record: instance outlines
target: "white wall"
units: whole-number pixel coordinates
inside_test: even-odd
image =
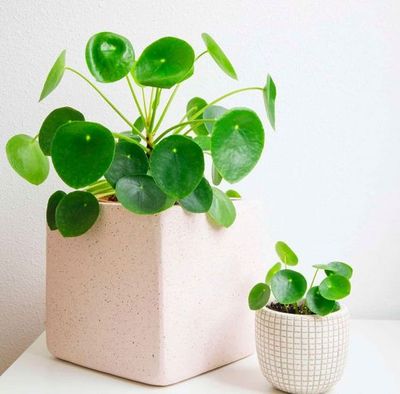
[[[15,175],[6,162],[4,146],[8,138],[16,132],[36,133],[43,119],[52,109],[62,105],[73,105],[89,117],[117,130],[125,127],[93,92],[71,75],[67,75],[58,90],[42,103],[37,101],[45,75],[60,51],[67,47],[69,64],[87,72],[84,62],[84,47],[90,35],[99,31],[114,31],[131,38],[138,54],[152,40],[165,35],[174,35],[187,39],[199,52],[204,48],[199,34],[207,30],[226,48],[240,76],[240,82],[229,81],[207,57],[200,60],[196,75],[182,90],[176,103],[174,120],[181,114],[186,100],[195,94],[211,99],[230,89],[250,85],[263,85],[267,72],[272,74],[278,87],[277,132],[273,134],[269,129],[265,154],[257,168],[238,188],[245,197],[259,197],[263,202],[268,233],[265,238],[269,247],[279,238],[288,241],[302,258],[303,267],[335,259],[347,261],[354,265],[353,293],[348,303],[355,317],[400,319],[400,300],[397,294],[400,271],[400,138],[399,121],[400,85],[399,71],[400,23],[400,5],[399,1],[214,1],[149,1],[90,1],[74,0],[63,1],[0,0],[0,146],[1,208],[0,229],[0,372],[6,368],[43,329],[44,313],[45,239],[45,207],[49,194],[61,184],[53,173],[42,187],[31,186]],[[133,110],[127,87],[122,83],[103,87],[127,113]],[[253,107],[264,117],[261,97],[253,92],[225,101],[226,106],[244,105]]]

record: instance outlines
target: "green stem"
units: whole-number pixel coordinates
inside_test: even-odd
[[[195,123],[213,122],[217,119],[195,119],[190,121],[184,122],[182,122],[170,127],[167,129],[157,137],[154,141],[154,143],[156,143],[167,134],[171,131],[180,127],[183,126],[182,128],[183,128],[188,125]],[[177,134],[176,132],[173,134]]]
[[[123,134],[113,132],[112,135],[116,138],[122,139],[129,142],[134,143],[140,147],[146,152],[147,152],[147,148],[139,143],[139,142],[134,139],[131,138]],[[142,136],[141,135],[142,139],[147,140]]]
[[[137,97],[132,84],[128,75],[126,77],[127,82],[133,98],[136,106],[142,119],[145,119],[144,116],[143,112]],[[132,128],[137,129],[135,130],[138,135],[141,135],[141,132],[133,125],[132,124]]]
[[[155,119],[156,113],[158,106],[157,104],[153,109],[150,121],[149,130],[150,133],[154,134],[152,131]],[[159,88],[156,89],[155,98],[153,104],[159,102],[162,90]]]
[[[153,133],[154,135],[156,132],[159,128],[170,106],[176,94],[179,87],[179,83],[178,85],[176,85],[167,102],[163,110],[159,119],[154,128]]]
[[[316,278],[317,274],[319,270],[320,269],[316,269],[316,270],[313,277],[310,287],[310,289],[312,288]]]
[[[143,87],[141,88],[142,94],[142,98],[144,109],[145,118],[143,118],[143,122],[145,122],[147,118],[148,114],[147,109],[147,104],[146,102],[145,91]]]
[[[201,57],[207,53],[208,53],[208,50],[206,50],[202,52],[195,58],[195,62],[196,61],[201,58]]]
[[[112,196],[110,195],[115,195],[115,191],[114,189],[110,189],[108,192],[105,192],[98,194],[95,195],[98,199],[103,197]]]

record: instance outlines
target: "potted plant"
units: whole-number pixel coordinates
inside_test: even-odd
[[[264,282],[257,283],[250,291],[248,301],[250,309],[256,310],[256,346],[259,363],[263,374],[274,387],[289,393],[323,393],[330,389],[340,378],[344,367],[348,344],[349,316],[347,309],[337,301],[349,295],[351,288],[350,280],[353,270],[348,264],[334,261],[328,264],[318,264],[313,266],[316,270],[310,286],[302,274],[286,267],[298,265],[298,258],[288,245],[281,241],[276,243],[276,251],[281,261],[275,264],[268,272]],[[319,270],[325,271],[325,276],[319,285],[315,283]],[[271,291],[276,302],[269,302]]]
[[[206,49],[197,55],[188,43],[176,37],[164,37],[152,43],[137,58],[130,40],[115,33],[103,32],[92,36],[86,45],[86,62],[91,75],[99,83],[126,82],[137,112],[136,121],[129,120],[92,80],[66,63],[66,51],[60,54],[49,73],[40,96],[41,101],[56,88],[66,73],[72,73],[87,83],[110,106],[128,128],[117,132],[85,118],[81,112],[71,107],[57,108],[49,114],[35,137],[19,133],[8,141],[6,151],[9,162],[18,174],[34,185],[39,185],[48,177],[50,157],[57,174],[70,189],[56,191],[48,200],[46,328],[48,348],[57,357],[88,367],[154,385],[167,385],[207,371],[246,356],[252,352],[251,318],[241,302],[263,259],[260,224],[256,214],[256,207],[247,201],[239,201],[240,195],[234,190],[223,191],[216,187],[223,181],[237,183],[252,170],[261,156],[264,144],[264,128],[256,112],[246,108],[227,109],[218,105],[225,98],[246,91],[262,93],[270,125],[274,128],[276,87],[269,75],[265,87],[250,87],[237,89],[210,101],[195,97],[189,101],[180,122],[164,126],[165,117],[180,86],[194,74],[196,62],[207,53],[228,76],[237,79],[234,68],[218,44],[207,34],[202,34]],[[210,161],[213,187],[205,177],[205,164]]]

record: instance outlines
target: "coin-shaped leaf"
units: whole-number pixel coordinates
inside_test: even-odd
[[[228,111],[217,120],[214,125],[211,140],[211,151],[213,162],[221,175],[226,180],[231,183],[238,182],[248,174],[253,169],[260,157],[264,146],[264,132],[262,124],[260,120],[254,111],[247,109],[233,109]]]
[[[97,81],[106,83],[120,80],[129,73],[134,63],[135,59],[134,51],[132,45],[129,40],[122,36],[111,32],[102,32],[94,35],[89,39],[86,48],[86,62],[89,70],[93,76]]]
[[[170,88],[185,79],[188,75],[193,66],[195,58],[194,52],[191,46],[183,40],[173,37],[164,37],[149,45],[143,52],[136,63],[134,69],[135,78],[141,85],[162,88]]]
[[[173,205],[174,200],[167,196],[157,185],[151,176],[145,175],[136,175],[122,178],[117,182],[116,189],[116,195],[120,203],[127,209],[138,214],[154,214],[162,211]]]
[[[179,135],[174,135],[161,140],[155,147],[150,158],[150,167],[152,176],[159,187],[168,195],[178,200],[188,196],[198,185],[203,177],[204,167],[204,158],[203,153],[198,144],[189,138]]]
[[[276,91],[276,87],[270,75],[268,75],[267,78],[266,84],[263,89],[263,94],[265,107],[267,114],[268,119],[273,129],[275,130],[275,107]]]
[[[329,275],[334,274],[338,274],[343,276],[349,279],[352,277],[353,271],[352,267],[349,265],[345,263],[341,262],[332,262],[326,265],[328,266],[325,269],[326,274]]]
[[[308,308],[314,313],[321,316],[325,316],[333,311],[335,305],[335,301],[324,298],[320,293],[318,286],[314,286],[307,292],[306,299],[306,303]]]
[[[280,271],[281,267],[281,263],[279,262],[278,262],[272,266],[268,272],[266,276],[265,281],[266,284],[270,284],[273,276],[279,271]]]
[[[65,124],[59,127],[54,137],[51,150],[51,154],[54,167],[61,178],[66,184],[74,188],[80,188],[88,185],[98,180],[106,171],[109,167],[113,159],[114,155],[115,145],[114,138],[109,130],[103,126],[97,123],[82,121],[74,121]]]
[[[57,87],[61,80],[63,76],[65,70],[65,66],[66,50],[63,50],[52,67],[48,75],[44,85],[40,96],[39,101],[43,100],[46,97]]]
[[[229,76],[234,79],[237,79],[237,75],[231,63],[221,48],[211,36],[207,33],[203,33],[202,38],[206,46],[209,53],[214,60],[221,69],[223,71]]]
[[[222,177],[220,173],[218,171],[213,162],[212,164],[211,173],[212,177],[212,181],[214,185],[218,186],[222,181]]]
[[[83,114],[76,110],[70,107],[62,107],[54,110],[47,116],[42,125],[39,132],[39,143],[41,148],[45,155],[49,156],[51,153],[51,145],[55,134],[58,128],[62,125],[70,121],[78,121],[84,120]]]
[[[203,118],[206,119],[214,119],[216,120],[222,116],[227,110],[227,109],[221,106],[213,105],[214,106],[207,107],[204,112],[203,114]],[[214,126],[215,122],[205,122],[205,125],[207,129],[209,134],[211,134]]]
[[[186,108],[187,116],[188,120],[199,120],[203,119],[203,114],[196,116],[198,117],[192,118],[192,117],[195,113],[203,108],[207,105],[207,102],[203,99],[199,97],[193,97],[188,103]],[[208,131],[204,123],[196,122],[194,122],[191,126],[194,132],[198,135],[207,135]]]
[[[351,285],[348,279],[341,275],[336,274],[332,274],[327,277],[323,280],[319,286],[319,291],[323,297],[329,300],[338,300],[343,298],[349,295],[351,290]]]
[[[212,204],[207,214],[215,223],[221,226],[226,227],[230,227],[234,223],[236,216],[236,210],[234,205],[228,196],[220,190],[214,187],[213,190],[213,197]]]
[[[206,135],[199,135],[194,138],[194,141],[201,147],[203,151],[210,151],[211,149],[211,140],[210,136]]]
[[[6,144],[6,152],[8,160],[13,169],[22,177],[32,184],[37,185],[41,184],[47,178],[49,171],[49,164],[48,159],[41,150],[37,140],[27,135],[21,134],[12,137]]]
[[[57,206],[55,215],[57,228],[64,237],[74,237],[83,234],[89,230],[97,220],[99,213],[99,204],[96,198],[90,193],[83,191],[75,191],[68,194],[61,199]]]
[[[241,197],[240,192],[239,194],[236,190],[230,189],[225,192],[225,193],[229,198],[234,199],[241,199]]]
[[[55,213],[56,215],[56,209],[59,203],[64,196],[66,196],[66,193],[60,190],[58,190],[51,195],[48,201],[46,213],[46,217],[47,223],[50,229],[52,230],[56,230],[57,228]]]
[[[285,243],[281,241],[278,241],[275,246],[275,249],[277,254],[282,262],[283,263],[287,265],[294,266],[298,264],[298,258],[297,256],[289,246]]]
[[[213,194],[212,189],[208,182],[204,177],[194,191],[184,198],[179,201],[180,205],[186,210],[190,212],[198,213],[202,213],[206,212],[210,209],[212,202],[213,198]]]
[[[248,297],[248,304],[250,309],[253,310],[258,310],[262,308],[267,305],[270,295],[270,288],[267,284],[263,283],[257,283],[251,290]]]
[[[111,165],[104,175],[107,181],[114,187],[119,179],[131,175],[146,175],[149,166],[148,159],[143,149],[136,144],[121,139],[116,145],[114,158]]]
[[[271,286],[272,292],[277,301],[282,304],[290,304],[294,303],[298,301],[303,297],[305,293],[307,288],[307,284],[306,280],[303,275],[293,270],[285,269],[286,270],[281,270],[274,275],[271,280]]]

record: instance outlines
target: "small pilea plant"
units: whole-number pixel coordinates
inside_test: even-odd
[[[353,272],[352,268],[348,264],[341,262],[332,262],[328,264],[318,264],[313,266],[316,270],[309,288],[307,286],[307,282],[303,275],[293,270],[287,268],[287,266],[296,266],[298,263],[298,257],[286,243],[279,241],[275,247],[278,256],[281,261],[272,266],[268,272],[264,282],[256,284],[251,290],[249,294],[248,301],[250,309],[255,310],[261,309],[267,305],[272,291],[277,303],[270,303],[269,308],[283,312],[298,314],[316,314],[322,316],[327,315],[340,309],[340,305],[337,301],[344,298],[350,294],[351,288],[350,279]],[[319,270],[323,270],[326,276],[319,285],[315,285],[315,281]]]
[[[57,191],[49,198],[47,209],[47,221],[51,230],[57,229],[66,237],[82,235],[95,223],[99,213],[99,199],[117,200],[127,209],[137,214],[156,214],[177,203],[189,212],[206,213],[217,224],[228,227],[234,222],[236,214],[231,198],[241,198],[236,191],[230,190],[225,193],[216,187],[223,179],[230,183],[237,183],[253,169],[260,157],[264,146],[264,131],[262,123],[254,111],[246,108],[227,109],[216,104],[227,97],[250,90],[262,92],[269,123],[275,129],[275,85],[269,74],[264,87],[248,87],[235,90],[209,102],[197,96],[189,101],[180,121],[167,127],[162,124],[181,83],[193,76],[196,62],[207,53],[228,76],[238,79],[234,68],[220,47],[209,34],[202,34],[206,49],[196,56],[192,47],[182,39],[166,36],[150,44],[136,60],[131,41],[115,33],[103,32],[91,37],[86,46],[86,61],[89,71],[97,82],[108,83],[125,80],[137,112],[137,119],[132,123],[93,82],[80,72],[66,65],[66,50],[60,54],[49,73],[40,96],[40,102],[58,86],[66,71],[75,74],[93,88],[127,125],[128,131],[115,132],[100,124],[86,120],[82,113],[70,107],[57,108],[48,115],[36,136],[21,134],[13,136],[7,143],[6,151],[9,162],[16,172],[32,184],[38,185],[45,181],[49,172],[49,156],[57,173],[67,186],[77,190],[71,192]],[[213,188],[204,176],[205,156],[211,159]],[[168,99],[161,97],[171,89]]]

